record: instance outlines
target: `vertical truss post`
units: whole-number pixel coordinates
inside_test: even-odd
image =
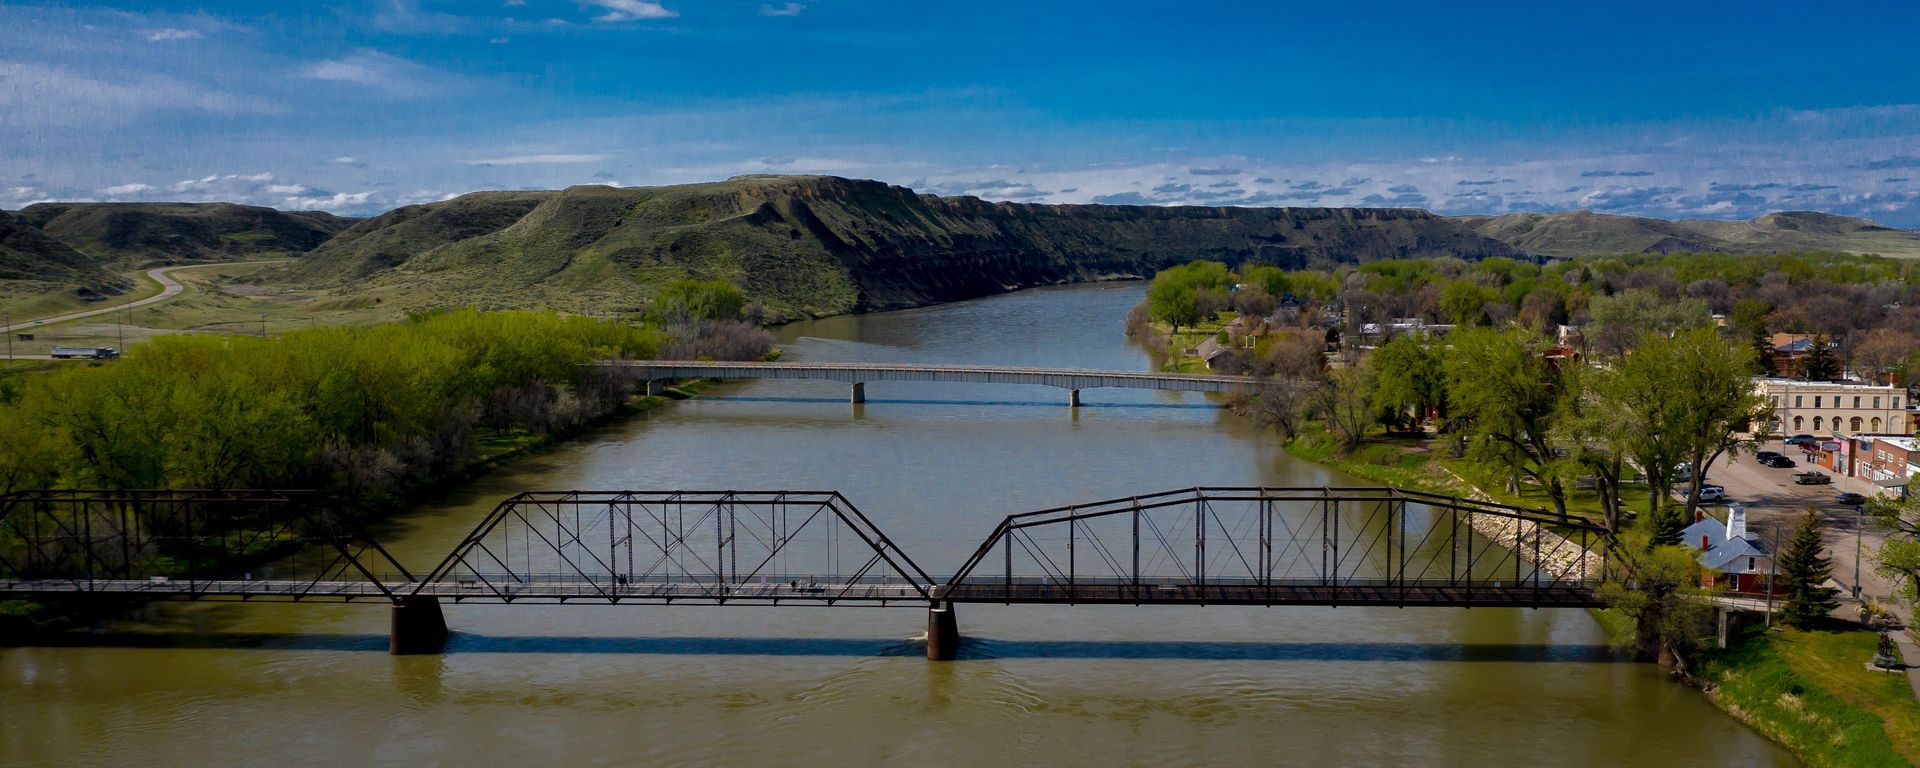
[[[1272,551],[1273,545],[1272,522],[1272,500],[1263,489],[1258,522],[1260,534],[1260,560],[1259,577],[1269,604],[1272,598]]]
[[[1141,590],[1140,573],[1140,517],[1141,513],[1137,497],[1133,499],[1133,505],[1131,517],[1132,537],[1131,570],[1132,587],[1135,594],[1136,602],[1139,598]]]
[[[1340,560],[1339,551],[1340,544],[1339,531],[1340,514],[1339,503],[1337,499],[1329,500],[1332,525],[1332,561],[1333,565],[1332,584],[1333,589],[1332,602],[1337,606],[1340,589],[1340,583],[1339,564]]]
[[[1474,533],[1477,529],[1472,525],[1473,512],[1470,508],[1466,513],[1467,519],[1466,531],[1464,535],[1466,551],[1465,577],[1467,604],[1471,607],[1474,579],[1472,568],[1474,563],[1473,550]]]
[[[1448,509],[1450,530],[1448,539],[1449,557],[1449,586],[1458,588],[1458,560],[1460,537],[1457,509],[1450,506]]]
[[[1205,549],[1206,533],[1204,509],[1204,498],[1196,489],[1195,512],[1195,571],[1194,575],[1197,591],[1204,599],[1206,583],[1205,562]]]
[[[1322,525],[1320,529],[1322,541],[1320,579],[1321,585],[1326,586],[1330,585],[1328,566],[1330,511],[1330,500],[1323,497],[1320,504],[1322,511]]]
[[[1069,511],[1068,524],[1069,533],[1068,542],[1068,557],[1069,567],[1067,573],[1067,592],[1069,603],[1071,605],[1075,597],[1076,575],[1076,554],[1077,520],[1071,516],[1073,511]]]
[[[1382,535],[1385,551],[1384,558],[1385,580],[1386,584],[1389,588],[1394,584],[1395,568],[1394,505],[1389,501],[1382,501],[1381,506],[1385,512]]]
[[[1002,540],[1002,544],[1005,561],[1005,579],[1003,583],[1003,589],[1006,602],[1011,605],[1013,587],[1011,537],[1015,531],[1010,527],[1003,525],[1004,534]]]
[[[1398,579],[1401,605],[1404,605],[1406,594],[1406,575],[1409,560],[1406,543],[1407,513],[1407,506],[1405,500],[1400,500],[1398,504],[1399,510],[1399,522],[1398,533],[1400,540],[1399,545],[1400,559]]]

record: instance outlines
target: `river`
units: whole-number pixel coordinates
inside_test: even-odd
[[[9,765],[874,765],[1187,764],[1683,766],[1795,765],[1792,757],[1646,664],[1620,662],[1591,618],[1577,610],[960,606],[963,660],[930,664],[913,638],[925,630],[921,608],[448,606],[454,637],[445,656],[388,657],[386,608],[368,605],[165,605],[104,628],[98,647],[0,648],[0,762]],[[1005,513],[1203,484],[1317,485],[1350,481],[1286,455],[1275,438],[1198,395],[1093,389],[1075,411],[1057,388],[896,383],[868,384],[868,403],[850,406],[844,384],[768,381],[731,384],[507,466],[377,532],[401,562],[425,571],[501,498],[522,489],[839,489],[933,574],[951,572]],[[1121,335],[1122,318],[1143,287],[1126,284],[1035,290],[941,307],[795,323],[778,330],[788,360],[937,362],[1146,369],[1147,355]]]

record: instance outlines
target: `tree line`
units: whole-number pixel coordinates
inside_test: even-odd
[[[544,312],[455,310],[418,314],[402,322],[359,328],[318,328],[271,338],[186,334],[166,336],[138,345],[113,364],[74,367],[0,380],[0,492],[47,487],[156,488],[315,488],[373,503],[467,466],[487,436],[545,434],[574,428],[628,403],[637,384],[610,370],[583,365],[598,360],[651,358],[667,350],[687,357],[758,358],[770,349],[770,335],[738,318],[737,288],[691,284],[677,287],[646,321],[622,322]]]

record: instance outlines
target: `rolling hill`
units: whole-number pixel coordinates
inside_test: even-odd
[[[401,209],[361,222],[269,279],[326,287],[342,296],[394,296],[404,303],[544,304],[571,309],[632,309],[659,283],[682,277],[731,279],[776,311],[790,315],[882,310],[976,297],[1023,287],[1147,275],[1162,267],[1202,257],[1236,263],[1254,259],[1286,265],[1448,255],[1472,259],[1524,254],[1446,218],[1410,209],[1236,208],[1021,204],[925,195],[879,182],[804,176],[755,176],[713,183],[641,188],[575,187],[553,192],[491,192]]]
[[[310,251],[358,221],[319,211],[281,211],[270,208],[222,203],[41,203],[25,207],[15,215],[26,224],[109,267],[121,268],[189,261],[231,261],[279,255],[297,255]]]
[[[1804,211],[1772,213],[1746,221],[1695,220],[1676,221],[1572,211],[1458,218],[1477,232],[1531,254],[1561,258],[1611,254],[1715,251],[1733,253],[1768,253],[1790,251],[1825,250],[1877,254],[1901,258],[1920,258],[1920,233],[1888,228],[1863,219]]]
[[[0,298],[16,298],[72,291],[83,297],[98,297],[122,293],[134,284],[131,280],[101,266],[97,261],[49,237],[14,214],[0,210]]]

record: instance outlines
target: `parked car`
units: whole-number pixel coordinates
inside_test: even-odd
[[[1756,461],[1764,465],[1773,458],[1780,457],[1784,454],[1772,451],[1760,451],[1755,454]]]
[[[1861,494],[1853,492],[1842,492],[1836,495],[1836,502],[1841,505],[1854,506],[1862,505],[1866,502],[1866,498]]]
[[[1810,470],[1805,472],[1797,473],[1794,477],[1794,483],[1802,485],[1816,485],[1829,484],[1833,481],[1830,476],[1824,473]]]
[[[1796,466],[1796,462],[1790,458],[1782,455],[1776,455],[1760,463],[1766,466],[1774,468],[1790,468]]]
[[[1787,445],[1811,445],[1817,443],[1817,437],[1807,434],[1801,434],[1786,438],[1783,442]]]
[[[1713,484],[1704,484],[1700,490],[1699,499],[1703,501],[1718,501],[1726,499],[1725,489],[1722,486]]]

